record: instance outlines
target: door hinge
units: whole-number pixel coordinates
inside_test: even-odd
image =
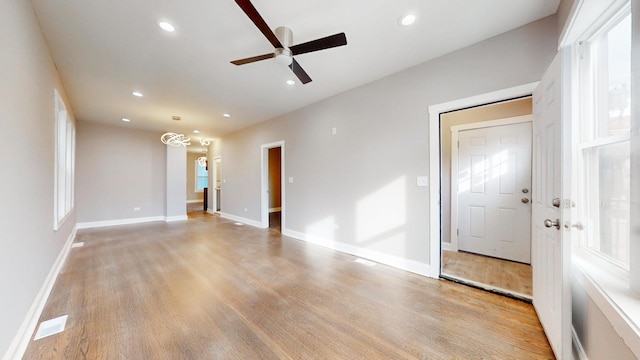
[[[456,234],[458,237],[459,235],[459,229],[457,229]]]

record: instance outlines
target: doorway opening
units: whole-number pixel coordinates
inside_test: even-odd
[[[282,212],[281,191],[282,186],[281,179],[281,147],[276,147],[268,149],[268,181],[269,203],[269,228],[281,232],[281,210]]]
[[[285,221],[284,203],[285,205],[284,172],[284,155],[285,157],[284,141],[281,141],[273,143],[261,145],[262,161],[262,191],[261,214],[261,226],[281,233],[284,226]]]
[[[430,107],[430,130],[431,152],[430,181],[432,202],[430,233],[438,240],[435,248],[432,242],[432,265],[436,266],[440,277],[528,301],[532,298],[532,274],[529,255],[531,248],[530,232],[531,134],[532,93],[536,83],[526,85]],[[525,183],[518,182],[505,171],[515,165],[513,155],[501,148],[496,154],[476,154],[474,147],[488,141],[496,142],[513,140],[511,123],[524,123],[527,141],[525,155],[529,162]],[[493,230],[506,228],[495,222],[505,221],[510,224],[514,221],[506,219],[514,213],[501,204],[489,203],[495,208],[476,206],[474,198],[464,198],[465,194],[488,190],[499,191],[509,190],[512,200],[519,202],[511,206],[525,209],[526,226],[523,230],[516,226],[511,228],[511,234],[523,234],[525,236],[508,239]],[[525,255],[512,256],[512,249],[525,247]],[[490,245],[477,247],[479,241],[497,235],[498,239],[488,239]],[[519,246],[504,247],[509,242],[503,240],[523,240]],[[466,148],[459,154],[458,140],[467,141]],[[464,156],[463,166],[458,166],[451,160],[454,155],[460,164],[460,155]],[[498,129],[502,129],[502,135],[494,135]],[[460,243],[460,235],[465,235],[466,239]],[[456,172],[457,179],[453,178],[452,171]],[[458,184],[464,188],[461,193]],[[457,195],[464,195],[459,200]]]
[[[208,212],[213,213],[221,213],[221,192],[222,188],[221,165],[221,157],[218,156],[213,159],[212,173],[212,181],[215,186],[211,196],[212,200],[209,206]]]

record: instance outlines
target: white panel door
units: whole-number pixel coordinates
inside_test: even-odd
[[[530,263],[530,234],[531,210],[530,206],[531,172],[531,122],[519,123],[465,130],[461,130],[458,134],[459,145],[458,154],[458,238],[460,250],[526,263]]]
[[[561,121],[561,68],[559,56],[556,56],[533,94],[533,174],[532,237],[533,303],[555,355],[559,359],[571,359],[570,308],[570,287],[568,283],[570,267],[570,242],[563,243],[561,226],[562,220],[562,212],[560,208],[566,201],[562,201],[561,178],[562,174]]]

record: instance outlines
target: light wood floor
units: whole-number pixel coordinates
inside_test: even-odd
[[[442,273],[451,276],[498,288],[507,290],[530,297],[532,296],[532,269],[530,265],[484,256],[465,252],[443,251],[442,252]]]
[[[273,230],[239,226],[218,216],[202,213],[185,222],[164,222],[80,230],[76,239],[86,246],[72,249],[44,309],[41,320],[69,314],[65,332],[31,342],[24,359],[550,359],[553,355],[532,307],[526,303],[446,281],[427,278],[381,265],[370,267],[356,263],[353,257],[282,236]]]

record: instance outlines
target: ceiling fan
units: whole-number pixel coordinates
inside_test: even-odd
[[[296,45],[291,46],[293,35],[291,29],[284,27],[275,28],[275,34],[269,27],[250,1],[251,0],[234,0],[247,15],[275,48],[274,52],[238,60],[230,62],[235,65],[242,65],[263,60],[274,58],[279,62],[289,66],[289,67],[299,79],[304,84],[311,82],[311,78],[293,57],[293,56],[326,49],[346,45],[347,43],[345,34],[341,33],[314,40]]]

